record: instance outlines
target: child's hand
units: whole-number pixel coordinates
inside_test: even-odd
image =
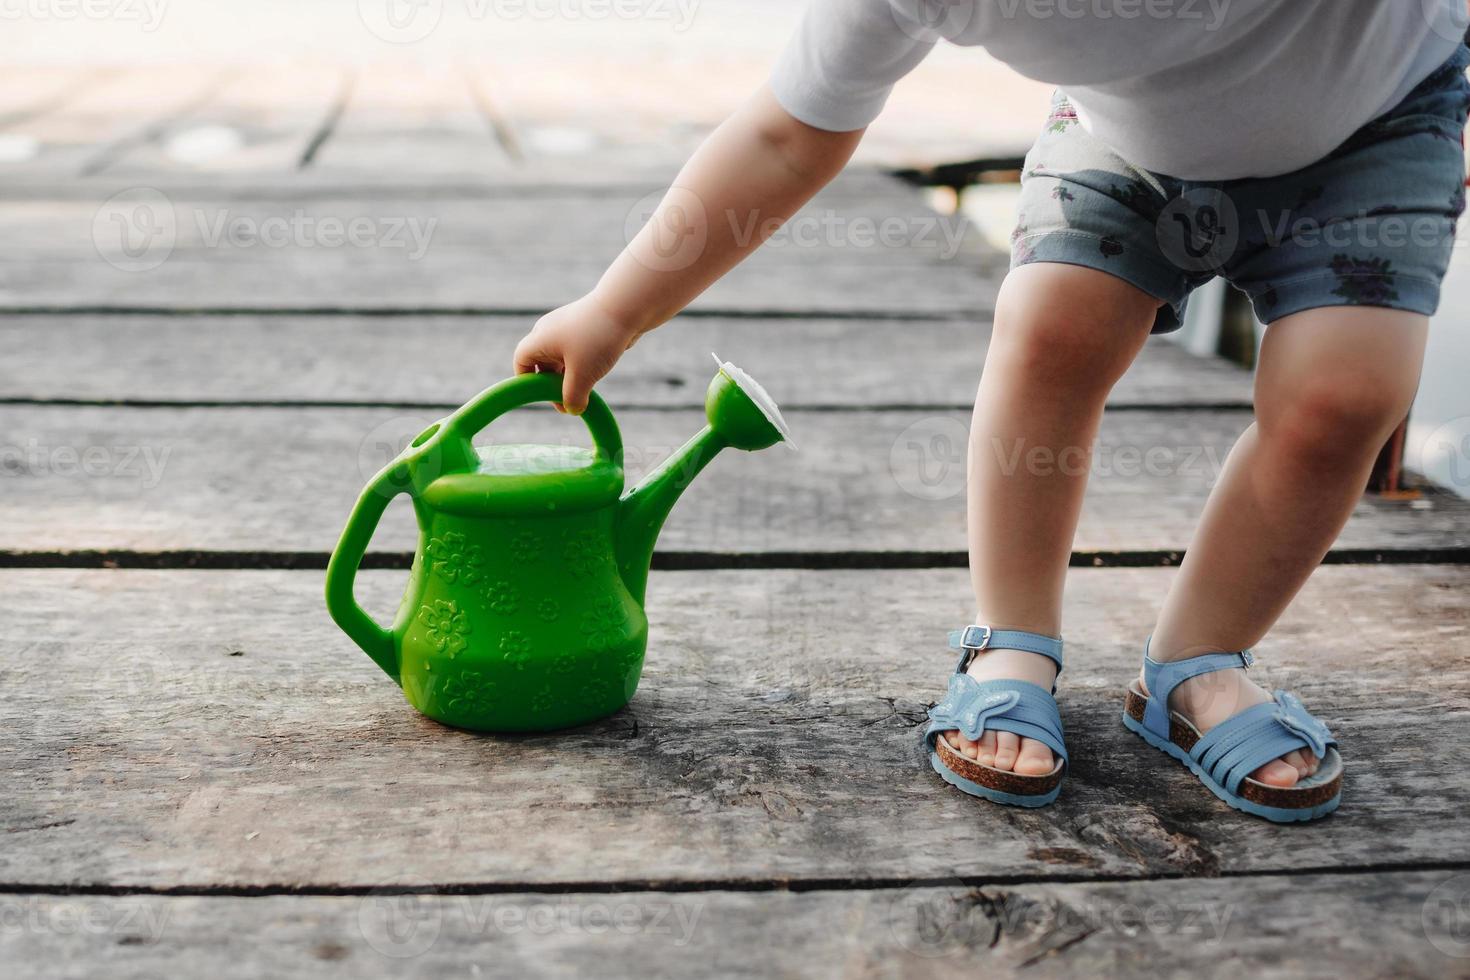
[[[590,294],[542,316],[531,331],[519,342],[514,355],[514,369],[517,374],[545,371],[563,374],[563,402],[557,408],[575,415],[585,410],[592,387],[607,374],[626,350],[638,339],[638,333],[602,308]]]
[[[585,409],[590,391],[640,336],[666,322],[747,255],[839,172],[858,144],[862,131],[828,132],[804,124],[785,112],[767,86],[709,136],[677,177],[671,191],[587,296],[543,316],[517,347],[514,360],[517,374],[542,370],[563,373],[563,409],[577,415]],[[696,240],[698,247],[679,253],[673,268],[657,260],[665,255],[662,234],[677,227],[681,242]],[[754,236],[740,229],[760,229]]]

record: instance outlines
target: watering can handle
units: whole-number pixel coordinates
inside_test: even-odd
[[[326,603],[333,620],[396,682],[400,676],[395,635],[378,625],[356,601],[354,593],[355,578],[369,543],[388,505],[395,496],[410,489],[405,481],[393,479],[401,474],[392,466],[382,472],[366,487],[357,501],[330,559],[326,575]]]
[[[453,414],[444,425],[446,437],[458,437],[467,450],[469,440],[502,414],[519,407],[540,402],[562,402],[562,375],[551,373],[528,373],[500,382],[483,392]],[[590,392],[587,408],[580,416],[590,431],[597,454],[602,461],[620,463],[623,446],[619,429],[607,405],[596,392]],[[466,451],[465,458],[474,459],[473,453]]]

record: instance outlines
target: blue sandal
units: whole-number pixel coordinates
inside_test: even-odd
[[[1248,708],[1202,734],[1183,716],[1166,708],[1171,691],[1185,679],[1216,671],[1250,667],[1255,661],[1250,651],[1210,654],[1162,664],[1149,657],[1146,644],[1144,654],[1144,690],[1136,678],[1129,687],[1122,722],[1150,745],[1183,762],[1218,798],[1240,811],[1280,823],[1314,820],[1334,811],[1340,803],[1343,767],[1334,739],[1324,723],[1312,716],[1294,695],[1278,690],[1271,701]],[[1249,778],[1249,774],[1268,762],[1297,749],[1309,749],[1320,761],[1318,772],[1289,788],[1273,787]]]
[[[944,699],[929,711],[930,721],[923,735],[933,768],[942,778],[965,793],[1009,805],[1032,807],[1044,806],[1056,800],[1067,762],[1060,714],[1052,693],[1035,684],[1018,680],[977,681],[965,673],[973,658],[991,646],[1037,653],[1055,661],[1060,672],[1062,665],[1062,640],[1040,634],[973,625],[950,634],[950,647],[962,652]],[[1053,752],[1057,762],[1051,773],[1039,776],[1023,775],[986,766],[961,754],[940,737],[941,732],[956,730],[974,742],[987,730],[1010,732],[1045,743]]]

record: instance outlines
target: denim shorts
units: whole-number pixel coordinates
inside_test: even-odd
[[[1300,170],[1275,177],[1209,182],[1186,181],[1136,168],[1084,129],[1064,92],[1057,92],[1047,124],[1025,161],[1018,225],[1013,235],[1012,268],[1035,262],[1063,263],[1107,271],[1162,301],[1153,332],[1166,332],[1180,327],[1189,293],[1218,274],[1246,293],[1265,324],[1308,309],[1333,306],[1375,306],[1431,315],[1436,311],[1460,216],[1466,207],[1463,132],[1470,103],[1470,49],[1462,45],[1452,58],[1422,82],[1397,107],[1368,123],[1325,159]]]

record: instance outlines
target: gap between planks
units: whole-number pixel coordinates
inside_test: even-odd
[[[374,306],[360,307],[333,305],[290,307],[246,306],[193,307],[185,305],[51,305],[0,304],[0,316],[76,316],[243,317],[379,317],[392,318],[437,317],[538,317],[549,311],[547,307],[409,306],[384,307]],[[701,307],[685,309],[678,315],[683,318],[717,318],[771,320],[889,320],[905,322],[943,322],[968,321],[975,317],[993,317],[994,309],[978,306],[972,309],[923,311],[868,308],[830,311],[812,310]]]
[[[193,550],[154,551],[108,550],[27,551],[0,550],[0,568],[59,569],[247,571],[309,571],[326,569],[330,555],[324,552]],[[652,569],[662,571],[771,570],[918,570],[968,567],[968,554],[960,551],[719,552],[691,551],[654,551]],[[1439,565],[1470,565],[1470,547],[1343,550],[1332,550],[1323,558],[1322,565],[1375,566]],[[1183,561],[1184,551],[1139,550],[1135,551],[1074,551],[1068,565],[1074,568],[1175,568]],[[363,570],[408,570],[414,557],[412,552],[369,552],[359,565]]]
[[[423,410],[451,412],[461,407],[460,403],[408,400],[320,399],[163,399],[0,396],[0,404],[13,406],[148,409],[361,409]],[[782,406],[782,413],[789,416],[804,413],[844,413],[848,414],[927,411],[966,412],[972,409],[971,403],[913,402],[881,402],[854,404],[817,402]],[[1108,412],[1190,413],[1211,412],[1252,412],[1254,406],[1246,400],[1212,402],[1151,404],[1131,402],[1107,405]],[[644,403],[618,401],[618,411],[688,412],[692,405],[680,403]]]
[[[16,109],[0,117],[0,130],[6,130],[61,109],[88,90],[119,74],[121,70],[117,68],[102,68],[88,72],[29,104]]]
[[[525,165],[526,157],[512,124],[490,93],[488,83],[477,74],[466,69],[461,69],[471,101],[484,120],[490,133],[513,166]]]
[[[660,880],[573,880],[554,882],[497,881],[412,885],[170,885],[166,886],[62,884],[0,881],[0,894],[38,894],[67,896],[256,897],[298,896],[339,897],[394,895],[424,895],[583,894],[757,892],[887,891],[960,885],[969,888],[1075,884],[1124,884],[1196,879],[1202,876],[1184,871],[1135,875],[1115,874],[961,875],[938,878],[891,876],[869,878],[849,877],[755,878]],[[1344,877],[1401,873],[1470,871],[1470,860],[1371,862],[1358,865],[1332,865],[1246,870],[1225,870],[1206,876],[1213,879],[1241,879],[1319,877]]]
[[[215,72],[195,96],[151,120],[132,132],[123,135],[101,146],[80,168],[79,176],[83,178],[96,177],[135,147],[155,142],[174,125],[192,115],[211,102],[220,91],[241,74],[242,69],[232,68]]]
[[[357,73],[348,71],[342,77],[337,91],[303,150],[297,162],[296,170],[300,171],[311,167],[321,149],[335,132],[349,105],[357,85]]]

